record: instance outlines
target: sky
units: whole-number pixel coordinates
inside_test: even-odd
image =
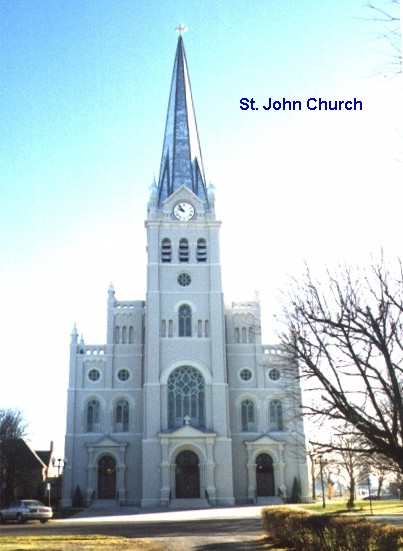
[[[74,323],[87,344],[105,343],[107,291],[112,281],[118,301],[144,299],[146,279],[146,236],[144,226],[150,185],[158,174],[177,37],[174,27],[183,22],[188,28],[184,39],[206,177],[216,188],[216,210],[222,223],[221,248],[224,300],[249,300],[259,290],[263,317],[264,342],[275,342],[277,327],[274,315],[281,311],[281,293],[291,278],[300,276],[304,260],[317,269],[340,262],[364,263],[382,247],[392,256],[401,255],[401,187],[403,180],[403,140],[402,77],[389,71],[393,52],[381,35],[388,29],[361,0],[264,0],[180,1],[144,0],[1,0],[0,5],[0,177],[1,207],[0,228],[1,290],[0,329],[2,348],[0,379],[0,408],[20,409],[28,425],[28,438],[34,449],[46,449],[53,439],[57,455],[63,456],[70,336]],[[363,110],[307,110],[308,98],[338,101],[361,100]],[[264,110],[270,99],[300,101],[302,110]],[[240,110],[241,98],[254,99],[259,110]]]

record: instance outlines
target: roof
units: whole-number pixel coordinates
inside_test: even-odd
[[[191,90],[186,58],[182,36],[179,36],[176,52],[170,92],[158,186],[158,208],[162,208],[162,203],[180,187],[186,186],[201,199],[204,201],[206,210],[209,206],[202,159]]]

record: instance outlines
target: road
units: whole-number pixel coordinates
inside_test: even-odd
[[[234,507],[234,508],[145,513],[137,511],[131,513],[124,509],[120,509],[108,512],[97,511],[92,513],[88,510],[75,517],[63,520],[53,520],[43,525],[37,522],[32,522],[21,525],[12,523],[2,525],[0,535],[1,544],[1,536],[54,535],[62,536],[69,534],[81,535],[92,534],[119,536],[129,538],[148,538],[163,539],[167,541],[167,549],[171,548],[179,551],[220,549],[249,550],[257,547],[256,542],[263,534],[262,523],[260,517],[260,507]],[[125,514],[118,514],[125,510]]]

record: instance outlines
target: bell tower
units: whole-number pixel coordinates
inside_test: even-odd
[[[187,498],[209,499],[210,503],[226,505],[233,504],[232,450],[229,414],[225,335],[225,321],[221,277],[219,241],[220,222],[216,220],[214,188],[206,184],[183,40],[179,35],[176,52],[169,100],[159,178],[151,187],[146,223],[148,259],[145,325],[143,461],[143,506],[167,505],[170,499]],[[186,478],[183,463],[185,457],[192,457],[192,475]]]

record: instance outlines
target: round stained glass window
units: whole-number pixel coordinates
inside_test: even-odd
[[[277,369],[271,369],[269,372],[269,378],[273,381],[278,381],[280,378],[280,371]]]
[[[92,381],[97,381],[100,377],[100,372],[96,369],[91,369],[88,373],[88,378]]]
[[[129,371],[126,369],[120,369],[117,374],[118,379],[121,381],[126,381],[129,379],[130,375]]]
[[[243,381],[247,381],[251,380],[252,376],[252,373],[250,369],[242,369],[240,372],[240,377]]]
[[[191,276],[187,273],[183,272],[179,274],[177,280],[180,286],[186,286],[190,285],[191,281]]]

